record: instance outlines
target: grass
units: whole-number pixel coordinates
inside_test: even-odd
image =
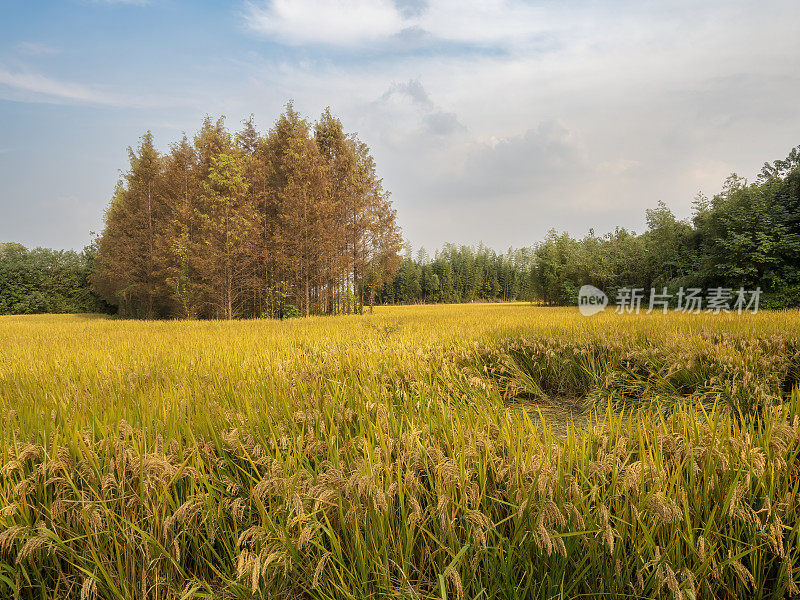
[[[602,315],[585,319],[576,310],[499,304],[382,308],[369,315],[271,322],[138,322],[87,316],[0,317],[0,598],[596,598],[781,598],[798,595],[800,582],[800,416],[800,311],[734,315]]]

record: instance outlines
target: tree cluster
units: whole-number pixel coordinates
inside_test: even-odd
[[[0,314],[73,313],[107,312],[109,307],[90,291],[88,281],[92,270],[94,250],[91,246],[81,252],[52,250],[40,248],[29,250],[17,243],[0,243]]]
[[[602,237],[592,234],[579,239],[551,231],[547,238],[535,247],[533,282],[536,295],[544,302],[555,304],[573,304],[581,284],[592,284],[612,294],[621,287],[666,288],[672,292],[680,287],[714,288],[719,287],[754,289],[760,287],[765,293],[763,306],[784,307],[800,305],[800,146],[784,160],[766,164],[755,182],[750,183],[734,174],[726,180],[720,193],[709,199],[701,194],[696,197],[692,220],[678,220],[662,201],[647,213],[647,230],[640,235],[621,229]]]
[[[405,255],[394,279],[381,290],[379,298],[382,303],[455,303],[481,301],[534,300],[531,276],[533,264],[533,252],[532,248],[511,249],[505,254],[499,254],[481,245],[477,248],[447,244],[431,258],[423,248],[415,256],[409,250]]]
[[[164,156],[155,149],[150,132],[143,136],[137,150],[130,150],[130,167],[108,207],[92,282],[95,291],[127,317],[237,318],[360,312],[397,269],[402,241],[388,194],[383,188],[368,147],[355,136],[344,133],[341,122],[326,110],[314,125],[297,115],[290,104],[267,134],[258,133],[251,118],[238,133],[230,134],[222,121],[207,118],[192,142],[185,136]]]

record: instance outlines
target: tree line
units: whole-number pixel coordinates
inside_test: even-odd
[[[592,283],[613,298],[621,287],[664,289],[725,287],[763,290],[761,306],[774,308],[800,306],[800,146],[785,159],[765,164],[754,183],[732,174],[714,197],[696,196],[691,219],[679,220],[663,202],[646,211],[646,230],[639,234],[620,227],[602,236],[591,231],[580,239],[552,229],[543,240],[531,246],[500,253],[486,247],[446,245],[431,256],[423,249],[400,256],[401,241],[394,214],[365,145],[342,132],[340,122],[327,111],[313,128],[289,107],[266,136],[260,136],[250,122],[232,138],[220,122],[207,119],[192,144],[185,137],[165,158],[154,151],[149,134],[131,156],[131,167],[108,209],[106,228],[98,243],[81,253],[26,249],[16,244],[0,244],[0,313],[102,311],[111,308],[128,317],[276,317],[315,313],[359,312],[366,303],[393,304],[522,300],[554,305],[575,305],[580,286]]]
[[[529,300],[552,305],[575,305],[580,287],[589,283],[607,292],[613,301],[618,289],[629,287],[674,291],[682,287],[708,289],[719,287],[754,289],[760,287],[764,292],[762,306],[777,307],[800,306],[800,147],[794,148],[785,160],[766,163],[753,184],[734,174],[725,181],[721,192],[710,198],[700,194],[694,199],[692,219],[679,220],[663,202],[646,211],[646,230],[640,234],[621,228],[601,236],[592,231],[580,239],[551,229],[545,239],[531,247],[500,254],[482,246],[475,248],[446,245],[432,257],[423,250],[414,255],[407,252],[393,281],[380,290],[380,301],[390,303],[451,302]]]
[[[717,287],[755,289],[759,286],[764,292],[762,306],[774,308],[800,306],[800,146],[793,149],[786,159],[765,164],[755,182],[750,183],[735,174],[728,177],[721,192],[710,198],[700,194],[694,199],[692,219],[678,220],[663,202],[646,212],[647,230],[639,236],[622,228],[599,238],[593,232],[581,239],[551,231],[545,240],[536,246],[532,273],[534,293],[542,302],[553,304],[574,304],[581,284],[593,284],[613,296],[621,287],[666,288],[672,292],[681,287],[709,289]]]
[[[327,109],[314,125],[299,116],[290,103],[269,132],[260,135],[251,118],[238,133],[230,134],[223,121],[207,118],[192,142],[185,136],[164,156],[155,149],[151,133],[145,134],[136,150],[130,149],[130,167],[108,207],[91,283],[97,294],[127,317],[235,318],[360,312],[397,269],[402,240],[388,193],[383,188],[368,147],[354,135],[344,133],[341,122]]]
[[[408,249],[394,278],[380,290],[378,297],[382,304],[433,303],[458,303],[478,301],[496,301],[535,300],[532,272],[535,248],[510,249],[502,255],[480,244],[477,248],[463,245],[445,244],[432,258],[423,248],[415,253]]]
[[[55,250],[40,248],[30,250],[17,243],[0,243],[0,314],[71,313],[109,312],[110,307],[90,290],[89,278],[93,270],[94,248],[89,246],[82,252]]]

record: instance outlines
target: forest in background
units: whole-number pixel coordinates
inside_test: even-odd
[[[589,283],[605,291],[613,301],[619,288],[628,287],[667,289],[671,294],[681,287],[708,289],[716,287],[763,289],[762,307],[776,308],[800,306],[800,146],[792,150],[786,159],[765,163],[756,181],[751,183],[734,174],[724,182],[722,191],[711,198],[700,194],[694,199],[692,219],[680,221],[663,201],[646,211],[647,230],[640,234],[621,228],[601,236],[592,231],[580,239],[551,229],[545,239],[532,246],[499,254],[488,248],[447,245],[431,257],[423,249],[416,254],[407,252],[392,282],[382,288],[378,296],[381,303],[450,302],[529,300],[551,305],[576,305],[579,287]]]
[[[762,307],[800,307],[800,146],[785,159],[766,163],[754,183],[732,174],[714,197],[696,196],[691,219],[679,220],[663,202],[646,211],[647,230],[640,234],[621,228],[601,236],[591,231],[581,239],[552,229],[545,239],[531,246],[500,253],[488,248],[447,244],[432,255],[402,247],[394,213],[365,145],[342,131],[340,122],[327,111],[313,128],[289,107],[266,136],[260,136],[249,121],[243,131],[231,137],[221,121],[207,119],[192,144],[185,137],[166,158],[157,154],[147,134],[136,151],[131,151],[131,168],[108,209],[106,230],[97,243],[80,253],[38,249],[29,251],[17,244],[0,244],[0,314],[55,312],[113,312],[130,317],[278,317],[360,311],[368,303],[391,304],[523,300],[555,305],[575,305],[579,286],[589,283],[606,291],[612,299],[620,287],[712,288],[717,286],[763,290]]]
[[[90,288],[89,278],[92,272],[95,247],[88,247],[81,252],[37,248],[30,250],[18,243],[0,243],[0,314],[86,313],[111,311],[111,307],[101,300]]]

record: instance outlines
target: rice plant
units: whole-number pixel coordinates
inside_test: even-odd
[[[0,454],[0,598],[456,598],[782,598],[800,595],[800,351],[798,311],[749,315],[601,315],[588,320],[572,309],[548,309],[519,304],[378,308],[373,315],[244,322],[139,322],[80,316],[0,318],[0,397],[3,409]]]

